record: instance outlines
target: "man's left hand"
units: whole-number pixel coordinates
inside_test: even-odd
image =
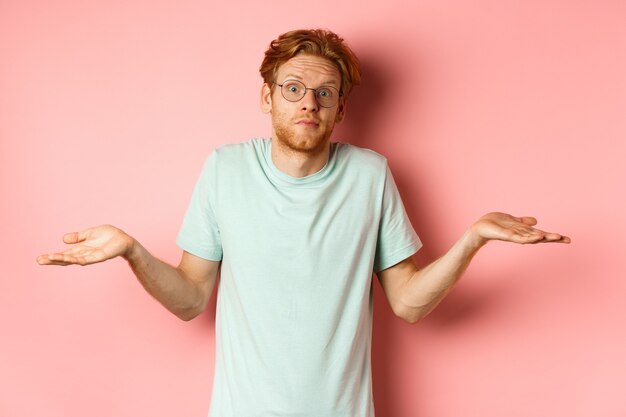
[[[532,217],[515,217],[505,213],[493,212],[483,216],[475,223],[471,227],[471,231],[480,245],[484,245],[488,240],[499,240],[523,244],[529,244],[550,242],[561,243],[569,243],[572,241],[569,237],[556,233],[543,231],[534,227],[537,223],[536,219]]]

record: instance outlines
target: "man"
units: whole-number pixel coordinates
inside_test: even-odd
[[[490,213],[473,224],[445,255],[426,267],[418,268],[411,257],[422,246],[408,219],[385,159],[372,151],[329,141],[335,124],[344,118],[349,90],[361,80],[358,59],[337,35],[323,30],[300,30],[284,34],[270,44],[262,64],[261,109],[272,116],[272,137],[219,148],[206,161],[176,243],[185,251],[177,268],[156,259],[135,239],[113,226],[101,226],[63,236],[66,243],[74,245],[64,252],[39,256],[38,263],[56,265],[91,264],[122,255],[147,291],[181,319],[190,321],[205,309],[220,270],[216,325],[216,370],[210,417],[287,416],[338,417],[374,417],[370,369],[372,298],[372,272],[376,272],[394,314],[412,323],[427,315],[451,289],[480,247],[493,238],[517,243],[570,242],[568,237],[532,228],[537,222],[531,217],[518,218],[502,213]]]

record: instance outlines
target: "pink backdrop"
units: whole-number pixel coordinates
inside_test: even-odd
[[[189,324],[178,320],[145,293],[122,259],[86,268],[38,267],[36,255],[62,248],[62,233],[109,222],[126,230],[162,259],[176,263],[181,253],[173,242],[204,157],[217,145],[270,134],[269,119],[257,108],[261,79],[256,71],[268,42],[281,32],[298,27],[329,27],[344,36],[364,62],[364,81],[349,103],[348,116],[334,138],[374,149],[389,158],[411,219],[426,245],[419,257],[422,261],[436,258],[481,214],[494,210],[538,216],[541,226],[572,236],[571,246],[516,246],[492,242],[480,253],[457,288],[430,317],[414,327],[394,318],[377,284],[373,364],[376,407],[379,417],[624,416],[626,376],[625,285],[624,241],[626,128],[626,5],[618,1],[399,1],[371,2],[322,0],[312,3],[275,2],[129,1],[66,1],[0,0],[0,196],[3,271],[0,283],[0,416],[205,416],[209,404],[213,367],[214,307]]]

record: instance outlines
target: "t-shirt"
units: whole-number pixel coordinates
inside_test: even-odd
[[[343,143],[332,143],[328,163],[315,174],[299,178],[291,177],[278,169],[271,160],[272,139],[253,139],[247,142],[219,147],[208,157],[194,191],[176,243],[184,250],[207,260],[221,261],[216,314],[216,365],[209,417],[374,417],[371,377],[372,273],[392,266],[415,253],[422,246],[406,214],[385,158],[375,152]]]

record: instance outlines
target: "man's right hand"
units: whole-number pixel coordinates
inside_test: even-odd
[[[77,232],[69,233],[63,236],[63,241],[67,244],[73,245],[63,252],[41,255],[37,258],[37,262],[42,265],[87,265],[104,261],[119,256],[128,257],[136,241],[133,238],[121,230],[111,225],[104,225]]]
[[[110,225],[103,225],[79,232],[69,233],[63,236],[63,241],[73,246],[62,252],[42,255],[37,258],[37,262],[42,265],[87,265],[104,261],[120,256],[124,257],[144,288],[166,308],[183,320],[191,320],[204,310],[211,294],[219,271],[220,261],[213,261],[201,258],[185,251],[178,267],[174,267],[153,257],[140,243],[120,229]]]

